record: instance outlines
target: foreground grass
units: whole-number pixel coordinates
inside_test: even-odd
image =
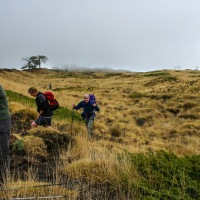
[[[10,188],[14,187],[16,190],[0,191],[1,197],[22,197],[58,195],[77,196],[77,199],[118,199],[122,200],[139,199],[173,199],[171,200],[184,199],[191,200],[200,198],[200,156],[178,157],[174,154],[170,152],[162,151],[136,154],[128,152],[125,150],[116,152],[116,146],[115,149],[100,148],[101,156],[93,147],[93,156],[90,154],[81,159],[75,160],[62,166],[61,162],[56,170],[59,175],[56,184],[62,184],[62,186],[55,185],[50,187],[46,187],[45,183],[34,181],[34,176],[37,180],[37,174],[31,174],[32,179],[25,181],[11,181],[6,183],[5,187]],[[112,151],[112,155],[107,153]],[[91,142],[90,146],[94,146]]]

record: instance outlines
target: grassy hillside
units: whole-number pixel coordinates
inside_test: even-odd
[[[126,199],[198,199],[200,195],[200,138],[200,108],[199,104],[200,94],[200,72],[196,70],[174,71],[165,70],[142,73],[117,72],[70,72],[39,69],[34,71],[0,70],[0,77],[1,83],[6,90],[13,119],[13,125],[12,134],[15,139],[12,146],[15,151],[13,153],[18,159],[28,155],[34,158],[30,165],[36,165],[41,169],[42,163],[46,163],[52,168],[49,176],[45,175],[46,179],[54,175],[50,174],[55,172],[54,181],[65,184],[68,189],[79,199],[84,193],[84,199]],[[48,91],[50,82],[52,85],[52,89],[61,106],[54,114],[53,127],[52,131],[38,130],[34,133],[29,131],[30,124],[36,115],[34,99],[27,93],[28,87],[35,86],[42,92]],[[72,112],[72,104],[80,103],[85,93],[94,93],[97,98],[97,102],[101,110],[97,115],[95,122],[94,141],[88,141],[85,126],[80,116],[81,111]],[[38,153],[32,152],[28,141],[32,140],[39,144]],[[55,152],[55,140],[59,145],[59,152],[52,157],[51,148]],[[63,140],[68,145],[67,149],[62,146]],[[30,180],[28,173],[24,181]],[[35,177],[41,177],[35,172]],[[7,183],[12,185],[16,181]],[[47,162],[50,157],[51,163]],[[44,168],[42,173],[46,173]]]
[[[26,71],[8,70],[1,72],[1,81],[8,93],[10,101],[21,101],[22,104],[34,106],[33,98],[27,93],[27,89],[31,86],[36,86],[42,91],[48,91],[50,82],[52,85],[52,89],[61,106],[67,110],[60,110],[58,114],[56,113],[55,118],[63,116],[63,119],[70,119],[72,110],[72,103],[76,104],[80,102],[85,93],[93,93],[96,95],[98,104],[101,110],[97,115],[95,126],[95,135],[100,138],[111,138],[125,144],[133,152],[137,152],[163,149],[172,151],[178,155],[191,155],[200,153],[200,145],[199,140],[200,130],[199,126],[200,118],[200,109],[199,102],[200,96],[199,92],[200,84],[200,73],[198,70],[174,71],[156,71],[144,73],[136,73],[86,72],[84,73],[55,71],[42,69],[31,72]],[[17,93],[9,95],[9,91]]]

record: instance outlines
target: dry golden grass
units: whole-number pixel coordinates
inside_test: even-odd
[[[23,198],[27,197],[29,199],[37,199],[37,197],[53,196],[63,196],[63,198],[71,199],[75,199],[77,197],[77,193],[76,191],[68,190],[65,188],[61,186],[44,186],[48,184],[44,182],[39,182],[31,180],[26,180],[28,181],[11,181],[6,184],[5,187],[11,189],[7,191],[0,191],[0,197],[5,199],[16,198]],[[49,197],[49,199],[54,199],[56,198],[51,198]]]
[[[110,142],[106,140],[92,141],[88,141],[87,137],[81,136],[76,136],[76,144],[73,148],[66,152],[62,153],[61,159],[63,163],[63,167],[60,168],[60,173],[66,175],[70,179],[75,180],[79,182],[83,182],[86,184],[95,185],[99,185],[109,187],[114,189],[120,187],[121,175],[123,178],[123,175],[128,176],[132,181],[132,179],[136,181],[139,176],[137,172],[134,168],[130,161],[124,153],[127,146],[125,145],[118,144],[114,142]]]
[[[94,93],[101,111],[97,115],[95,122],[94,136],[94,140],[88,140],[87,135],[87,131],[84,123],[65,120],[53,119],[52,129],[40,128],[26,132],[26,137],[17,130],[13,135],[13,140],[23,140],[25,145],[26,155],[31,158],[38,157],[48,158],[47,154],[48,148],[57,150],[57,143],[63,143],[63,136],[67,135],[73,138],[73,143],[66,148],[59,149],[59,157],[55,159],[54,174],[56,182],[72,183],[75,190],[69,191],[64,187],[56,186],[48,188],[44,187],[38,189],[35,185],[41,185],[45,183],[37,181],[37,169],[35,172],[31,167],[25,172],[24,181],[16,181],[15,176],[6,182],[5,186],[9,188],[17,185],[19,189],[4,193],[0,191],[0,195],[5,198],[16,197],[21,197],[59,195],[66,195],[70,198],[78,196],[78,192],[83,191],[85,186],[88,200],[93,191],[87,191],[87,184],[89,184],[90,188],[94,187],[96,191],[107,187],[116,194],[116,189],[121,199],[127,199],[128,194],[120,193],[120,188],[125,187],[127,192],[130,186],[124,186],[123,178],[128,177],[128,183],[134,184],[138,184],[142,179],[135,168],[138,163],[133,163],[127,155],[130,153],[152,152],[162,150],[171,151],[180,156],[189,155],[200,155],[200,114],[199,99],[200,83],[199,79],[200,75],[198,71],[163,71],[143,73],[113,73],[103,72],[85,73],[57,72],[43,69],[31,72],[11,70],[0,72],[0,80],[5,89],[14,91],[30,97],[27,91],[29,87],[35,86],[42,92],[47,91],[50,82],[53,87],[53,91],[61,106],[71,109],[73,103],[77,104],[82,100],[84,93]],[[8,104],[15,120],[13,126],[18,123],[23,128],[25,121],[30,120],[27,116],[27,113],[31,113],[31,117],[36,117],[36,110],[28,105],[13,101]],[[34,164],[34,158],[32,164]]]
[[[24,138],[23,136],[24,149],[27,155],[28,156],[33,157],[46,158],[47,156],[47,150],[46,146],[44,142],[41,138],[32,136],[25,136]]]
[[[185,70],[187,71],[172,71],[166,70],[154,72],[140,73],[120,73],[98,72],[89,72],[85,73],[75,72],[58,72],[47,70],[31,72],[14,70],[13,72],[6,71],[0,75],[0,80],[5,89],[11,90],[29,96],[27,89],[31,86],[36,86],[39,90],[44,91],[48,90],[49,84],[51,82],[53,91],[61,106],[72,109],[72,103],[77,104],[82,100],[84,93],[94,93],[97,98],[98,104],[101,110],[97,115],[95,123],[95,134],[100,138],[110,140],[131,146],[136,150],[147,151],[150,149],[169,149],[169,143],[171,146],[170,151],[177,145],[183,146],[181,155],[184,155],[184,144],[181,143],[181,138],[186,135],[192,138],[199,136],[199,129],[197,125],[192,127],[182,128],[182,127],[192,123],[199,124],[200,117],[199,106],[200,95],[199,94],[200,89],[199,71]],[[70,122],[54,120],[53,125],[54,129],[66,131],[75,135],[79,134],[87,136],[84,124],[73,123],[73,129]],[[189,145],[193,146],[193,152],[185,150],[185,154],[199,154],[200,152],[193,140],[189,140]],[[111,128],[119,126],[119,138],[115,138],[111,139]],[[17,110],[17,103],[10,102],[11,109]],[[175,147],[173,152],[178,152]],[[175,141],[174,138],[180,139]]]

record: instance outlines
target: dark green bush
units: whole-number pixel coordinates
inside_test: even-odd
[[[21,139],[17,140],[10,146],[12,146],[12,150],[14,154],[19,155],[25,155],[25,148],[24,141]]]
[[[58,109],[54,111],[54,117],[57,119],[63,119],[72,120],[79,121],[83,121],[81,116],[78,112],[62,107],[58,108]]]
[[[134,154],[130,153],[127,153],[133,164],[138,172],[140,177],[136,180],[131,180],[130,177],[126,176],[122,173],[121,178],[124,193],[129,193],[129,196],[134,199],[191,199],[200,199],[200,155],[189,157],[179,157],[174,154],[163,151],[160,151],[156,153],[150,152],[145,154],[143,153]]]

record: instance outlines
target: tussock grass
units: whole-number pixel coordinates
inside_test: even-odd
[[[24,149],[27,155],[32,157],[41,158],[46,158],[47,156],[47,148],[44,142],[41,138],[32,136],[26,136],[23,138],[24,148]]]
[[[7,189],[8,188],[13,188],[13,190],[7,191],[0,191],[0,194],[1,198],[9,199],[12,198],[24,198],[26,197],[28,199],[32,197],[33,198],[49,196],[63,196],[67,198],[68,199],[75,199],[78,195],[76,191],[69,190],[61,186],[44,186],[48,184],[44,182],[32,181],[11,181],[5,185]]]
[[[198,93],[200,86],[197,74],[191,76],[191,71],[158,71],[147,73],[114,73],[94,72],[90,73],[50,71],[42,74],[38,71],[32,73],[26,72],[6,71],[0,72],[2,76],[0,79],[5,86],[9,101],[10,110],[14,120],[13,126],[19,123],[12,132],[18,133],[12,135],[12,147],[21,155],[28,155],[32,158],[28,159],[32,165],[40,160],[33,158],[44,152],[43,158],[47,158],[45,152],[52,153],[55,159],[51,156],[53,171],[49,174],[56,174],[56,180],[71,183],[70,187],[77,190],[78,196],[84,195],[85,199],[178,199],[196,199],[200,198],[199,175],[200,132],[199,123],[199,97]],[[37,86],[42,91],[48,90],[49,83],[52,83],[53,91],[61,106],[54,114],[52,129],[37,129],[29,131],[30,125],[29,113],[33,119],[36,113],[34,99],[27,94],[28,86]],[[82,100],[84,93],[94,93],[101,110],[97,115],[95,122],[94,139],[90,141],[87,138],[87,133],[85,125],[80,117],[81,111],[72,112],[72,103],[77,104]],[[31,180],[39,178],[37,170],[29,176]],[[20,195],[32,194],[30,190]],[[84,89],[77,93],[77,88]],[[63,142],[68,145],[62,147]],[[29,177],[28,171],[25,177]],[[52,152],[58,150],[58,153]]]
[[[64,132],[62,132],[62,133],[50,128],[38,127],[39,128],[31,129],[28,133],[29,135],[34,136],[41,138],[44,142],[47,148],[47,150],[51,150],[53,149],[55,151],[60,150],[62,148],[67,148],[67,147],[72,139],[68,133]]]

